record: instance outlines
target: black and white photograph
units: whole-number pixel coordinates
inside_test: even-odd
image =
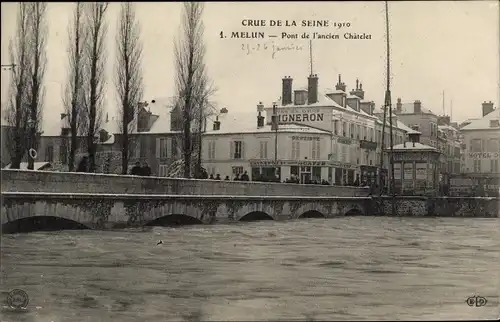
[[[5,322],[258,321],[399,321],[500,320],[500,2],[484,1],[351,1],[125,2],[1,2],[1,171],[0,320]]]

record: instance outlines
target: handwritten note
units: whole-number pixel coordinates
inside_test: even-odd
[[[241,49],[246,55],[250,55],[259,52],[265,52],[270,54],[273,60],[282,52],[289,51],[301,51],[304,49],[304,45],[295,43],[284,43],[280,44],[273,42],[265,42],[261,43],[241,43]]]

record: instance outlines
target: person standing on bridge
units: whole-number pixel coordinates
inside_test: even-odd
[[[141,170],[141,175],[144,176],[150,176],[151,174],[151,169],[148,164],[147,162],[144,162],[142,167]]]
[[[132,167],[130,174],[133,175],[141,175],[142,170],[141,167],[140,162],[136,162],[134,166],[135,167]]]
[[[76,171],[79,172],[88,172],[89,163],[88,161],[88,157],[84,155],[79,163]]]

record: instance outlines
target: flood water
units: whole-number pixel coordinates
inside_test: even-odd
[[[12,289],[24,289],[31,299],[26,311],[20,312],[3,307],[1,321],[169,321],[360,320],[406,320],[499,319],[500,234],[500,219],[347,217],[332,219],[310,219],[286,222],[258,222],[229,225],[197,226],[170,228],[156,227],[148,231],[65,231],[2,235],[2,298]],[[484,296],[488,302],[484,307],[469,307],[465,300],[472,295]],[[159,239],[165,243],[157,246]]]

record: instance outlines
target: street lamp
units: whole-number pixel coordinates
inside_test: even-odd
[[[34,162],[37,156],[37,151],[33,148],[34,140],[37,140],[36,139],[33,134],[34,134],[34,129],[36,122],[33,118],[31,118],[27,121],[28,131],[29,129],[28,136],[28,165],[27,169],[30,170],[34,170]]]
[[[275,174],[276,179],[278,176],[278,120],[277,107],[277,103],[273,101],[273,111],[272,122],[272,126],[275,132],[275,151],[274,156]]]

